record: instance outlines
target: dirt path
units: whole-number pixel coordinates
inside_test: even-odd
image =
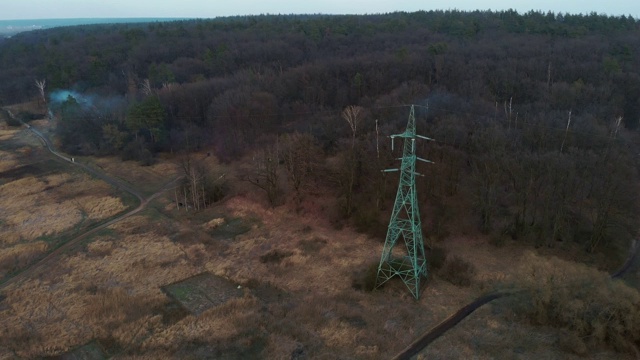
[[[137,197],[141,204],[145,201],[141,193],[131,187],[119,179],[113,178],[82,163],[76,162],[74,158],[66,156],[55,149],[48,137],[43,134],[37,129],[21,120],[16,118],[10,110],[4,109],[11,118],[19,122],[39,138],[45,147],[55,156],[59,158],[83,169],[87,172],[117,188],[121,189]]]
[[[507,296],[513,295],[513,292],[494,292],[478,298],[474,301],[466,305],[443,321],[429,330],[400,353],[393,358],[393,360],[409,360],[411,357],[416,355],[432,342],[441,336],[460,322],[480,307],[494,300]]]
[[[38,130],[31,126],[14,117],[10,110],[6,110],[10,117],[18,121],[27,128],[40,139],[44,146],[54,155],[80,168],[115,187],[127,192],[139,199],[139,206],[105,223],[103,223],[75,237],[65,243],[34,264],[20,272],[0,285],[0,290],[2,290],[10,285],[25,279],[39,275],[47,269],[48,265],[56,261],[60,256],[66,252],[76,248],[81,241],[91,235],[107,227],[144,210],[150,202],[159,196],[164,192],[174,187],[174,184],[183,176],[179,176],[167,183],[159,190],[149,197],[145,199],[140,192],[134,189],[119,179],[111,177],[106,174],[81,163],[75,162],[73,158],[70,158],[56,151],[49,139]]]

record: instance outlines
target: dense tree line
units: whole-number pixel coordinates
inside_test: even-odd
[[[431,230],[443,236],[459,218],[474,217],[479,230],[516,238],[530,238],[538,245],[554,246],[557,241],[579,241],[590,252],[636,235],[637,181],[635,133],[640,121],[640,22],[632,17],[543,13],[425,11],[361,16],[257,16],[185,21],[67,27],[19,34],[0,43],[0,103],[9,104],[38,97],[34,79],[47,79],[47,92],[70,88],[82,95],[50,100],[64,149],[70,153],[113,154],[150,164],[156,151],[178,152],[212,148],[222,161],[231,161],[249,152],[255,152],[253,171],[242,173],[243,178],[262,187],[274,205],[282,191],[278,185],[286,180],[299,203],[310,183],[309,173],[322,173],[320,181],[335,187],[341,212],[363,230],[384,229],[381,218],[395,190],[395,180],[380,176],[380,169],[393,164],[386,135],[402,131],[408,111],[405,104],[420,103],[419,130],[438,140],[419,149],[435,161],[421,184]],[[189,193],[196,206],[204,189],[194,182]],[[345,109],[361,109],[356,121],[345,115]],[[191,165],[185,167],[195,180],[201,178]]]

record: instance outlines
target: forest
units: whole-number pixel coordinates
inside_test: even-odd
[[[131,24],[82,25],[27,32],[0,41],[0,106],[38,99],[42,106],[42,114],[21,114],[26,120],[52,112],[62,150],[72,155],[113,155],[151,165],[158,153],[187,154],[194,151],[213,152],[223,163],[248,162],[237,177],[261,187],[274,207],[291,198],[300,203],[312,188],[325,188],[336,200],[335,221],[381,237],[398,181],[393,175],[383,175],[380,170],[395,166],[398,148],[392,153],[388,135],[403,132],[411,104],[415,104],[418,133],[436,140],[419,143],[418,153],[435,164],[420,166],[419,192],[427,237],[438,240],[456,232],[489,234],[497,245],[508,238],[552,248],[561,243],[577,244],[590,253],[620,254],[638,231],[638,132],[640,118],[640,21],[632,17],[532,12],[521,14],[511,11],[429,11],[353,16],[299,15],[271,15]],[[208,172],[185,161],[185,173],[191,174],[193,206],[217,200],[221,190],[196,172]],[[34,80],[47,83],[41,94]]]

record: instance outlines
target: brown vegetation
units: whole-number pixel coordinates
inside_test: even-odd
[[[80,176],[62,173],[38,177],[28,177],[15,180],[0,186],[0,196],[3,200],[0,204],[2,219],[5,224],[1,232],[8,236],[2,236],[4,244],[21,240],[33,240],[42,236],[56,234],[70,229],[81,222],[85,217],[92,220],[99,220],[108,218],[126,209],[120,198],[107,195],[111,190],[110,186],[86,176]]]
[[[122,161],[121,159],[113,157],[90,158],[96,166],[112,176],[122,179],[131,184],[137,189],[141,189],[146,194],[151,194],[151,189],[157,189],[169,180],[168,175],[172,175],[177,173],[178,167],[177,163],[173,161],[159,161],[152,165],[148,166],[139,166],[139,164],[133,161]]]
[[[619,351],[634,352],[640,343],[640,293],[619,280],[612,280],[608,274],[581,264],[572,263],[553,257],[540,257],[528,252],[524,258],[519,273],[520,284],[528,290],[515,307],[521,311],[534,323],[558,327],[567,330],[569,342],[564,344],[580,355],[586,354],[586,349],[608,345]]]
[[[113,196],[114,191],[111,186],[81,173],[76,173],[48,158],[43,158],[40,154],[22,150],[32,148],[24,146],[23,132],[13,132],[3,145],[9,148],[14,146],[18,149],[12,152],[0,150],[0,171],[6,175],[0,183],[0,278],[28,266],[54,248],[66,239],[62,234],[69,234],[83,227],[123,212],[127,208],[119,197]]]
[[[259,217],[262,221],[248,233],[214,246],[191,242],[173,243],[168,236],[154,230],[159,228],[157,221],[143,215],[131,217],[110,227],[112,234],[98,237],[88,245],[86,253],[69,254],[41,280],[32,280],[6,290],[5,308],[0,313],[7,328],[0,341],[0,347],[28,357],[59,354],[94,339],[110,344],[110,351],[131,351],[132,355],[167,357],[182,353],[197,353],[198,349],[214,344],[225,354],[245,354],[239,349],[250,348],[255,352],[246,356],[274,358],[288,357],[294,352],[315,356],[338,356],[348,354],[368,358],[390,355],[394,348],[382,350],[380,344],[386,344],[389,330],[398,345],[408,342],[413,332],[404,333],[405,326],[422,328],[434,318],[433,314],[398,288],[388,287],[395,296],[367,295],[351,288],[350,280],[353,270],[376,256],[382,245],[350,231],[337,232],[312,219],[301,219],[284,208],[266,209],[245,198],[237,197],[226,202],[226,210],[234,217]],[[159,287],[199,273],[205,269],[248,286],[245,297],[210,310],[197,317],[189,316],[174,323],[164,324],[157,310],[169,302]],[[452,311],[457,303],[427,288],[429,300]],[[281,294],[275,298],[261,295],[258,284],[269,284]],[[270,253],[292,254],[277,262],[260,260]],[[379,307],[389,307],[389,312],[380,318]],[[196,265],[198,256],[205,256],[202,268]],[[424,314],[415,318],[418,308]],[[302,221],[308,225],[296,227]]]
[[[7,170],[14,168],[18,163],[16,157],[13,153],[4,151],[0,151],[0,173]],[[0,131],[0,142],[6,137],[12,137],[13,133],[9,134],[5,134],[5,131]]]
[[[167,300],[160,290],[160,286],[192,275],[197,271],[188,264],[182,251],[167,238],[151,232],[141,235],[123,233],[119,240],[104,237],[89,245],[87,252],[61,258],[59,269],[54,269],[41,280],[32,280],[6,290],[8,308],[1,312],[5,326],[0,348],[11,350],[24,357],[35,357],[58,354],[96,338],[102,341],[112,341],[119,348],[124,348],[137,341],[151,329],[158,328],[162,318],[152,310],[162,307]],[[22,338],[16,338],[16,330],[26,328],[26,332]]]
[[[447,257],[442,267],[438,273],[442,278],[457,286],[470,286],[473,277],[475,273],[475,269],[473,265],[457,255],[451,257]]]
[[[638,20],[628,17],[507,11],[493,12],[436,11],[355,16],[266,16],[156,23],[91,26],[34,31],[1,41],[0,69],[0,103],[39,99],[10,107],[17,117],[49,134],[56,131],[55,145],[72,155],[111,155],[103,158],[80,158],[150,196],[166,183],[168,174],[183,173],[185,181],[149,208],[86,239],[86,247],[59,255],[45,274],[5,288],[0,300],[0,358],[56,356],[95,339],[112,356],[139,358],[235,357],[240,358],[388,358],[426,329],[488,289],[526,286],[528,296],[480,310],[425,352],[428,358],[571,358],[606,346],[622,352],[618,358],[638,344],[638,294],[600,272],[557,259],[523,253],[523,245],[536,246],[537,253],[570,258],[573,247],[598,266],[608,265],[638,230],[638,147],[640,69]],[[0,129],[0,196],[0,274],[9,276],[56,246],[68,235],[126,208],[111,186],[52,162],[33,162],[42,151],[40,140],[14,122],[15,130]],[[431,276],[419,302],[409,295],[401,282],[391,280],[382,290],[367,292],[383,244],[373,237],[382,237],[397,177],[381,177],[380,169],[398,166],[385,136],[403,131],[407,109],[400,104],[423,104],[416,116],[420,132],[438,141],[415,144],[418,155],[434,161],[417,184],[429,241],[449,252],[432,250]],[[244,296],[196,315],[165,316],[175,304],[160,288],[207,271],[243,285]],[[81,88],[87,93],[48,102],[57,120],[44,120],[45,84],[34,78],[55,88]],[[243,180],[261,190],[237,186],[229,197],[216,156],[236,170],[224,179]],[[497,249],[487,244],[484,235],[491,237]],[[187,154],[181,162],[174,153]],[[222,198],[226,204],[212,208]]]
[[[59,355],[95,339],[111,355],[126,358],[176,358],[209,356],[239,358],[390,358],[414,338],[482,292],[527,277],[528,272],[512,272],[518,263],[532,264],[531,257],[509,241],[496,249],[480,238],[458,237],[439,242],[431,255],[441,261],[440,276],[431,276],[419,302],[414,300],[400,281],[390,281],[384,289],[366,293],[354,288],[354,276],[376,266],[383,243],[347,228],[337,231],[325,216],[331,205],[320,189],[313,189],[299,205],[298,199],[273,209],[251,190],[244,190],[214,208],[188,212],[167,205],[174,202],[171,192],[147,211],[118,222],[88,242],[84,251],[66,254],[41,277],[12,285],[4,291],[0,306],[0,357],[15,355],[28,358]],[[521,322],[508,306],[481,310],[426,350],[427,358],[469,358],[487,359],[525,352],[532,358],[557,357],[560,351],[581,353],[581,337],[572,331],[565,338],[553,328],[540,328]],[[51,174],[7,183],[6,194],[18,193],[21,201],[44,201],[53,195],[63,204],[95,218],[113,213],[122,204],[109,193],[109,187],[90,178],[72,174]],[[166,317],[172,302],[160,288],[207,271],[242,285],[245,295],[197,315]],[[241,221],[249,232],[220,240],[212,234],[232,221]],[[626,324],[616,323],[612,330],[606,328],[602,344],[620,345],[615,330]],[[38,253],[41,243],[19,248],[23,259]],[[139,176],[159,183],[155,173],[142,170]],[[443,280],[447,275],[463,280],[460,287]],[[624,304],[614,303],[613,309],[625,309]],[[522,317],[536,318],[524,311]]]
[[[86,253],[69,254],[43,278],[8,288],[0,315],[7,327],[0,340],[0,348],[25,357],[57,355],[95,339],[107,347],[109,352],[132,358],[149,357],[160,358],[192,356],[201,352],[239,358],[289,358],[294,354],[319,357],[389,358],[415,337],[478,294],[480,289],[494,286],[498,281],[521,276],[505,271],[523,258],[509,243],[497,250],[480,240],[462,239],[438,244],[473,264],[476,270],[471,287],[463,288],[432,278],[419,301],[413,300],[401,283],[392,281],[384,290],[367,293],[352,288],[353,272],[377,261],[382,244],[348,230],[336,231],[320,218],[301,217],[285,207],[267,208],[242,195],[226,200],[224,211],[232,218],[261,219],[250,231],[231,240],[212,241],[210,236],[198,229],[220,218],[212,211],[184,219],[197,227],[184,223],[166,227],[168,219],[137,215],[110,226],[110,234],[98,237],[87,245]],[[551,330],[540,330],[525,324],[515,325],[503,316],[482,310],[427,350],[427,358],[475,357],[487,359],[504,354],[520,346],[538,357],[559,351],[569,345],[546,341],[543,334],[556,334]],[[163,321],[162,310],[170,301],[159,289],[163,286],[189,277],[207,270],[245,285],[245,296],[195,316],[191,315],[168,322]],[[487,344],[475,343],[468,337],[488,340]],[[506,336],[516,344],[510,347],[502,340]],[[523,337],[541,345],[522,344]],[[496,270],[503,270],[505,275],[496,275]]]
[[[502,249],[496,249],[494,265],[501,261],[506,270],[511,269],[508,276],[498,281],[518,288],[523,287],[528,290],[519,295],[501,299],[482,307],[423,351],[418,359],[476,358],[481,359],[508,358],[535,359],[545,358],[580,359],[635,359],[636,351],[629,344],[637,341],[638,307],[638,292],[619,281],[612,281],[607,274],[575,262],[537,255],[532,252],[517,254],[507,263],[502,262]],[[486,244],[475,243],[473,248],[481,259],[487,255],[484,248]],[[482,282],[490,289],[496,284],[494,278]],[[484,277],[483,272],[491,263],[477,269],[482,274],[475,279],[481,281]],[[473,258],[474,264],[479,265],[478,259]]]
[[[0,254],[0,279],[5,277],[10,272],[23,268],[42,256],[47,251],[48,245],[42,241],[30,243],[21,243],[8,247],[3,248]]]

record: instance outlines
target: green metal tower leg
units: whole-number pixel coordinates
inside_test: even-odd
[[[420,175],[415,170],[417,160],[425,162],[430,162],[415,155],[415,144],[416,138],[433,140],[424,136],[416,135],[414,107],[412,105],[406,130],[403,134],[392,135],[392,149],[395,136],[404,138],[403,155],[400,169],[389,169],[383,171],[388,172],[400,171],[400,178],[397,193],[388,228],[386,239],[377,273],[376,288],[395,276],[399,276],[417,300],[420,295],[420,279],[427,276],[427,267],[415,181],[415,177]],[[392,253],[401,235],[404,240],[406,247],[406,255],[399,257],[394,257]]]

